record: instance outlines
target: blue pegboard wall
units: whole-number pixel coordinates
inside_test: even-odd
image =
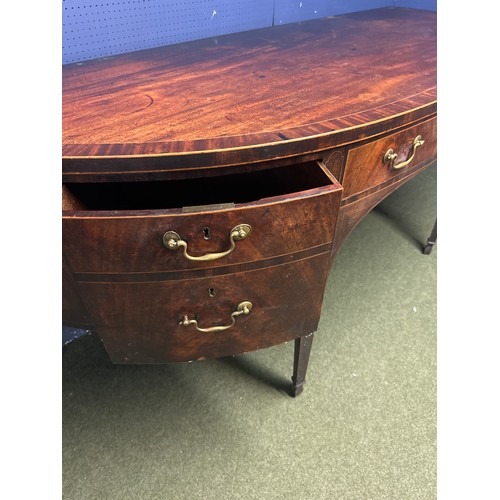
[[[275,5],[274,24],[277,25],[337,15],[389,6],[394,6],[394,0],[297,0],[275,0]]]
[[[437,9],[437,0],[396,0],[395,3],[398,7],[414,8],[418,9],[436,11]]]
[[[81,61],[106,56],[235,32],[255,29],[272,25],[274,0],[179,0],[175,1],[157,0],[116,0],[107,2],[87,0],[63,0],[62,12],[63,16],[63,64]]]
[[[97,0],[63,0],[62,12],[63,42],[63,64],[81,61],[128,52],[242,31],[324,17],[389,6],[400,6],[436,10],[436,0],[176,0],[117,0],[104,2]]]

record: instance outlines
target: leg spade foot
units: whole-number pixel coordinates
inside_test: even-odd
[[[430,254],[434,245],[436,244],[437,240],[437,219],[436,221],[432,231],[427,241],[427,243],[422,252],[426,255]]]

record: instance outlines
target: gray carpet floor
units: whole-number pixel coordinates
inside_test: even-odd
[[[304,393],[295,399],[288,396],[293,356],[293,342],[231,358],[180,364],[149,366],[112,366],[97,336],[90,334],[72,342],[63,348],[63,498],[69,500],[167,500],[171,499],[236,500],[325,500],[412,500],[436,498],[436,273],[438,246],[426,257],[421,251],[432,228],[436,214],[436,168],[435,164],[386,199],[360,223],[343,246],[328,280],[320,325],[314,341]]]

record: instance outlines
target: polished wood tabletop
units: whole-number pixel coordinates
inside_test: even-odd
[[[165,156],[251,148],[254,159],[269,156],[273,146],[287,144],[292,152],[294,143],[309,139],[308,149],[319,149],[336,134],[341,134],[337,141],[348,140],[348,131],[371,124],[375,132],[377,123],[411,112],[416,119],[429,113],[429,107],[436,107],[436,13],[412,9],[387,8],[228,35],[67,65],[63,67],[63,170],[86,164],[77,160]]]

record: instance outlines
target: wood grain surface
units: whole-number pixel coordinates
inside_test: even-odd
[[[177,167],[181,158],[187,166],[220,165],[309,152],[387,130],[388,125],[378,126],[381,122],[393,120],[392,126],[401,126],[406,121],[420,118],[436,110],[436,16],[434,12],[388,8],[270,28],[148,50],[63,66],[63,171],[68,172],[118,172]]]
[[[402,131],[351,149],[348,153],[342,181],[342,185],[344,189],[344,204],[354,200],[354,195],[358,198],[364,195],[369,190],[377,187],[393,178],[403,176],[416,165],[424,162],[428,163],[437,157],[437,120],[434,118],[412,127],[407,128]],[[401,168],[394,168],[383,161],[385,153],[390,149],[398,155],[396,162],[400,163],[406,161],[411,155],[413,151],[413,141],[418,135],[425,141],[423,145],[417,148],[411,163]]]
[[[236,177],[233,182],[225,183],[226,177],[215,179],[211,195],[215,195],[214,201],[224,202],[234,200],[234,191],[239,190],[248,202],[236,204],[229,207],[207,206],[184,211],[180,208],[167,210],[110,210],[104,211],[86,210],[64,211],[63,216],[63,246],[66,259],[75,273],[152,273],[199,269],[211,269],[262,260],[298,252],[332,242],[342,187],[321,164],[279,168],[273,176],[257,175],[256,179],[245,182],[246,177],[256,177],[251,174]],[[169,250],[163,244],[162,237],[166,231],[175,231],[187,242],[189,255],[198,256],[216,252],[225,252],[229,247],[229,233],[239,224],[250,224],[251,232],[244,240],[238,241],[232,253],[220,259],[204,262],[187,260],[181,249]],[[174,181],[158,190],[165,200],[163,205],[168,205],[168,192],[182,190]],[[107,204],[107,200],[101,200],[99,189],[90,202]],[[273,194],[282,193],[286,187],[287,194],[262,199],[262,193]],[[146,195],[153,196],[148,183],[143,183]],[[187,198],[200,206],[198,197]],[[119,185],[136,187],[128,182]],[[205,202],[204,193],[200,192],[201,199]],[[176,202],[182,203],[182,195]],[[295,192],[289,189],[304,189]],[[205,231],[211,236],[206,238]]]
[[[313,257],[267,268],[229,274],[221,276],[194,278],[178,281],[168,281],[132,283],[90,282],[80,283],[80,289],[86,303],[92,311],[97,332],[102,339],[112,361],[116,363],[150,363],[177,362],[231,355],[259,349],[294,339],[315,331],[319,321],[326,277],[329,264],[329,251]],[[201,328],[230,325],[230,315],[241,301],[250,301],[253,305],[250,314],[237,317],[234,326],[222,332],[198,332],[194,325],[184,326],[179,324],[186,314],[190,320],[196,318]],[[210,288],[216,294],[212,297],[209,292]]]

